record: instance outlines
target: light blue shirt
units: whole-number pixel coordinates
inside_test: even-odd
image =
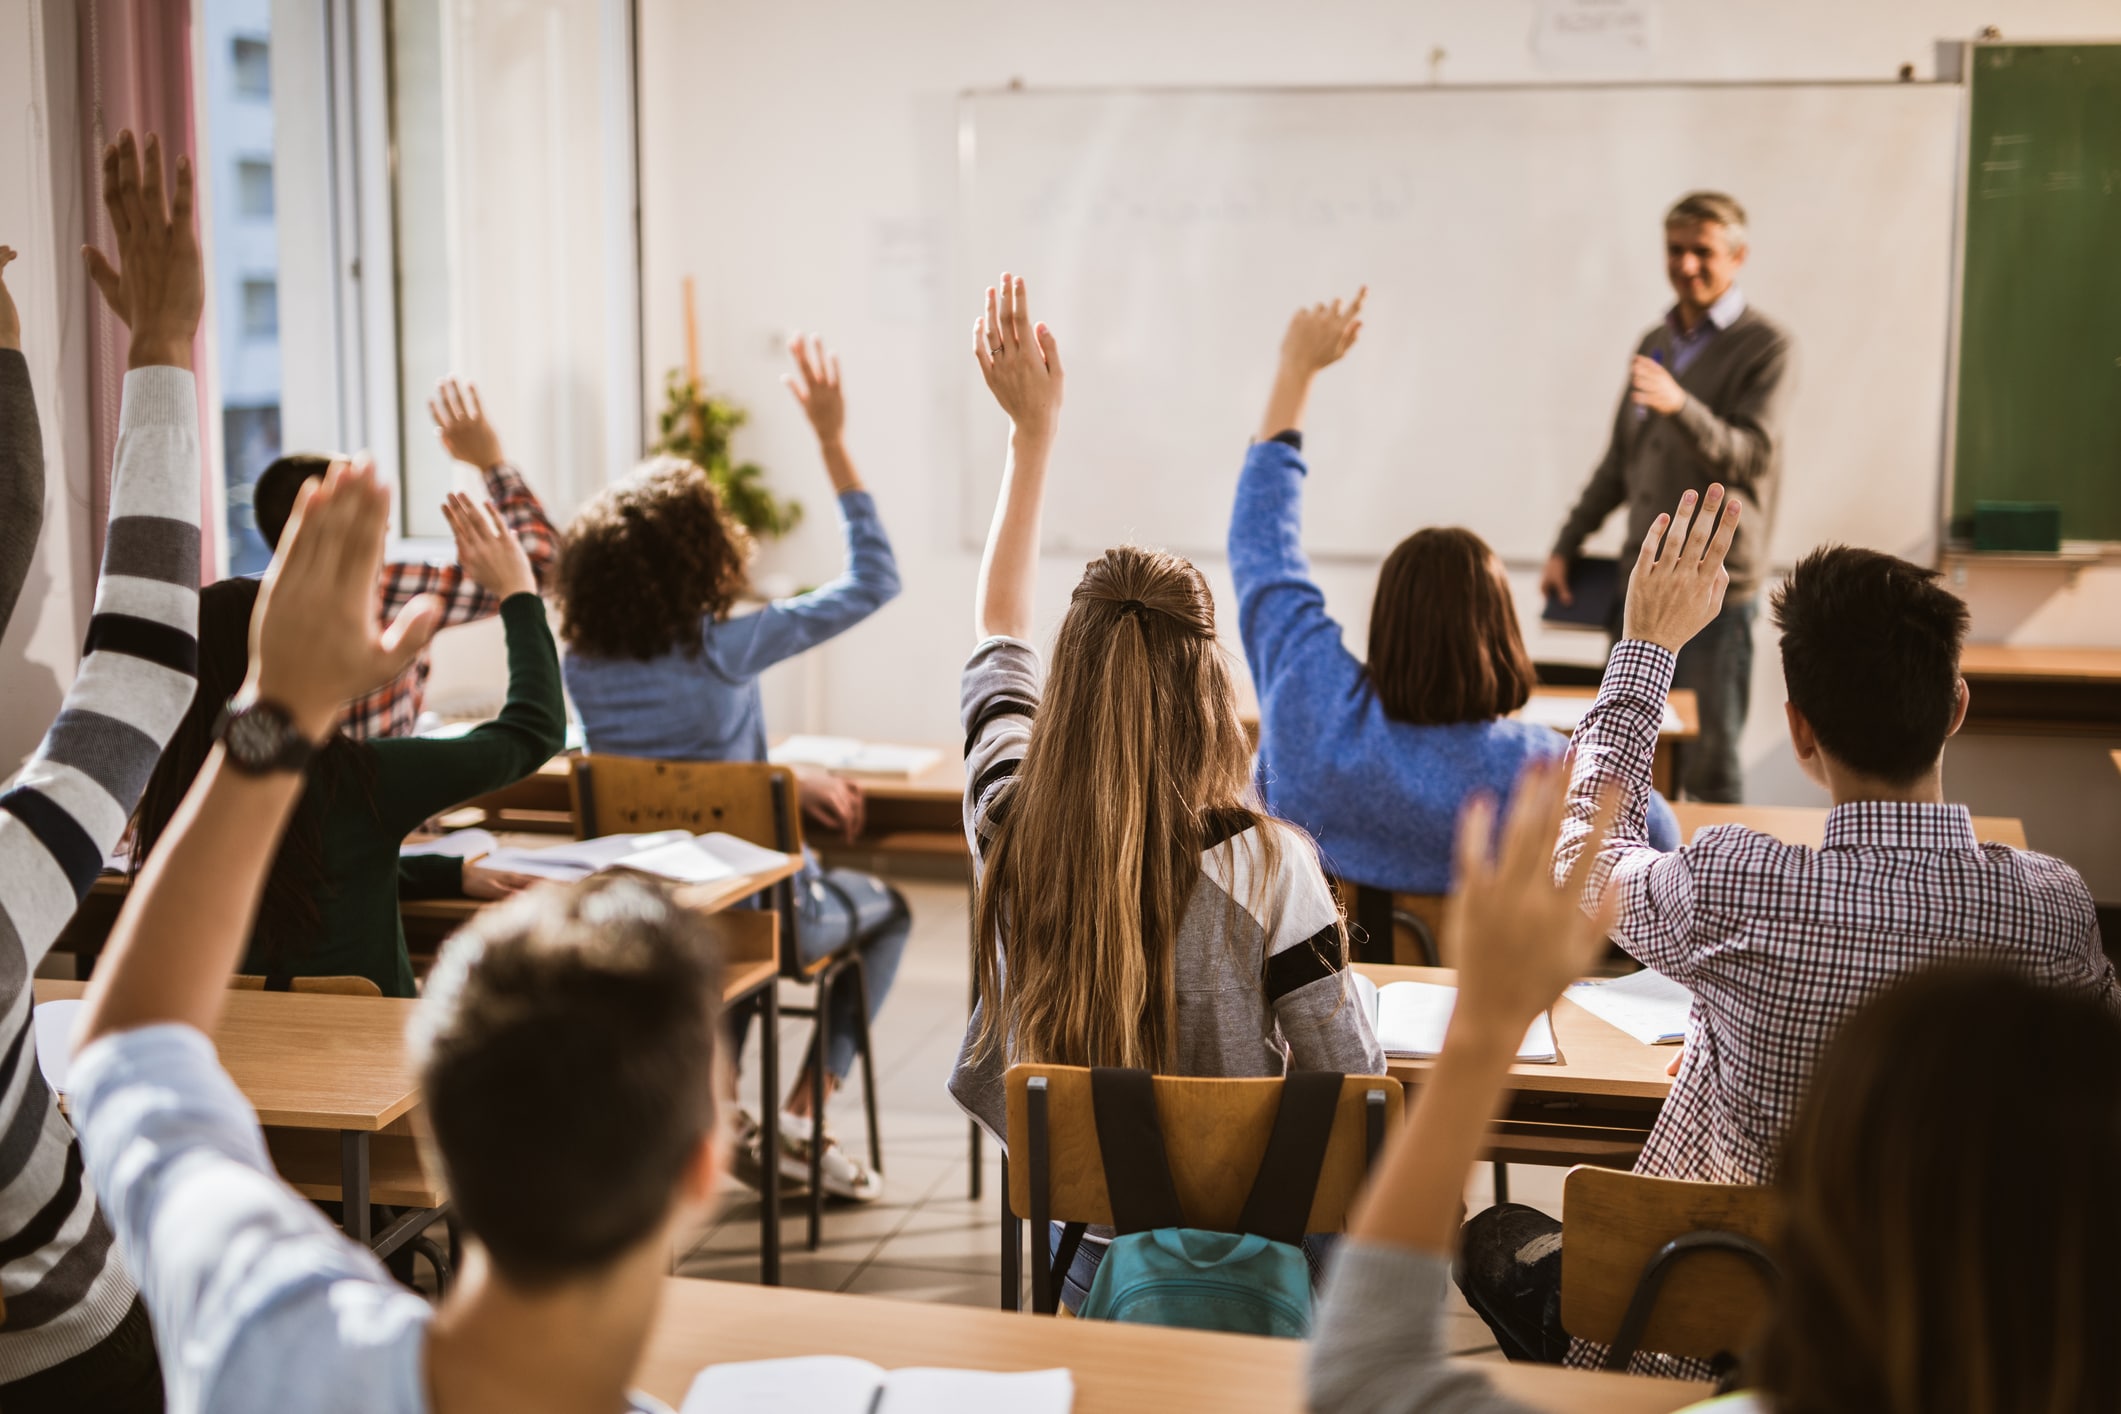
[[[763,761],[768,744],[758,680],[763,670],[853,627],[897,595],[900,583],[892,550],[870,494],[858,490],[838,497],[847,566],[839,578],[806,594],[772,602],[758,611],[722,620],[704,619],[698,653],[675,649],[649,661],[595,657],[571,650],[563,656],[563,677],[592,753],[687,761]]]
[[[160,1025],[109,1035],[82,1051],[71,1067],[70,1098],[86,1169],[125,1263],[137,1280],[152,1320],[171,1414],[428,1414],[422,1348],[433,1309],[425,1299],[397,1283],[368,1251],[350,1242],[275,1174],[254,1112],[219,1063],[209,1039],[186,1025]],[[669,1414],[661,1403],[636,1395],[629,1406],[639,1414]]]
[[[1735,322],[1747,308],[1746,297],[1738,286],[1734,284],[1709,307],[1706,318],[1699,322],[1691,332],[1685,330],[1676,307],[1667,315],[1673,351],[1672,371],[1675,377],[1683,374],[1715,335]]]

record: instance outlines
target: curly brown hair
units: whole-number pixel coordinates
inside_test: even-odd
[[[626,480],[609,487],[583,507],[568,528],[558,565],[555,594],[562,616],[561,637],[570,649],[592,657],[649,661],[677,649],[694,656],[702,652],[702,618],[721,620],[748,586],[747,567],[752,548],[751,535],[727,515],[707,474],[694,462],[663,455],[646,461]]]

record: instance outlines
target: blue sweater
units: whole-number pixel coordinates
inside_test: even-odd
[[[1505,797],[1525,763],[1564,754],[1568,739],[1546,727],[1511,718],[1443,725],[1413,725],[1387,717],[1363,665],[1343,644],[1341,626],[1329,616],[1301,546],[1301,497],[1306,465],[1300,451],[1271,440],[1252,445],[1240,477],[1227,548],[1238,595],[1240,633],[1261,709],[1258,781],[1270,809],[1314,835],[1329,871],[1344,879],[1398,892],[1437,894],[1449,890],[1456,817],[1467,795],[1480,788]],[[1650,809],[1650,839],[1661,849],[1677,848],[1679,831],[1668,806],[1654,798]]]
[[[703,619],[698,653],[674,649],[651,661],[594,657],[569,650],[563,661],[564,683],[581,719],[590,752],[683,761],[765,761],[768,743],[757,677],[769,666],[829,639],[860,622],[898,594],[900,586],[894,555],[869,493],[855,490],[837,498],[846,549],[846,569],[840,577],[809,593],[770,603],[756,612],[721,620]]]

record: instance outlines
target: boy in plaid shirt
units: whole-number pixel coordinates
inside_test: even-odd
[[[428,405],[445,448],[457,459],[480,469],[493,505],[526,552],[541,591],[549,584],[559,538],[540,501],[516,468],[505,460],[499,437],[484,414],[475,386],[444,378]],[[387,562],[382,566],[380,616],[386,625],[410,602],[422,594],[435,595],[444,605],[440,627],[450,627],[494,616],[500,603],[453,563]],[[425,650],[398,678],[349,705],[341,730],[359,740],[411,735],[421,710],[431,663]],[[259,476],[255,493],[256,520],[261,534],[275,550],[301,484],[323,476],[331,461],[322,455],[296,454],[277,459]]]
[[[2040,982],[2121,1002],[2084,880],[2059,859],[1976,840],[1967,808],[1943,801],[1942,751],[1965,717],[1968,695],[1957,665],[1969,613],[1930,571],[1878,552],[1833,545],[1806,556],[1774,595],[1794,752],[1805,774],[1833,797],[1821,849],[1790,845],[1737,824],[1705,830],[1674,854],[1654,851],[1643,827],[1656,733],[1678,650],[1720,611],[1739,505],[1711,485],[1696,517],[1694,492],[1649,528],[1630,579],[1624,633],[1577,735],[1568,814],[1557,849],[1557,876],[1567,874],[1585,844],[1601,792],[1618,784],[1627,800],[1591,871],[1593,897],[1609,880],[1619,908],[1615,937],[1632,956],[1695,994],[1678,1075],[1635,1171],[1696,1181],[1765,1184],[1817,1057],[1848,1015],[1899,978],[1948,959],[2000,961]],[[1477,1215],[1464,1229],[1459,1285],[1511,1357],[1596,1365],[1603,1349],[1570,1340],[1559,1322],[1560,1223],[1531,1209],[1505,1203]],[[1635,1369],[1704,1376],[1707,1367],[1638,1355]]]

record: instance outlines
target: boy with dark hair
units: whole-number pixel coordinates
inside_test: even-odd
[[[412,1028],[436,1154],[469,1238],[461,1272],[438,1309],[402,1286],[275,1176],[256,1117],[217,1062],[210,1036],[281,831],[303,788],[302,758],[330,733],[344,702],[401,671],[436,629],[441,606],[423,596],[384,628],[372,612],[390,500],[368,466],[337,465],[304,492],[258,601],[250,675],[223,720],[219,743],[130,895],[84,1001],[69,1092],[87,1171],[140,1285],[163,1352],[171,1408],[232,1414],[292,1410],[377,1414],[528,1408],[659,1410],[626,1390],[656,1316],[672,1238],[712,1196],[720,1165],[714,1094],[718,983],[702,921],[647,883],[613,882],[537,890],[488,913],[447,944]]]
[[[1928,571],[1878,552],[1830,546],[1804,559],[1772,601],[1782,635],[1790,740],[1803,771],[1833,797],[1821,849],[1791,845],[1736,824],[1705,830],[1675,854],[1656,853],[1643,834],[1656,733],[1678,650],[1720,612],[1728,579],[1723,563],[1739,518],[1739,503],[1711,485],[1696,511],[1692,491],[1646,533],[1629,585],[1624,636],[1609,660],[1598,700],[1578,729],[1568,814],[1556,853],[1557,874],[1571,869],[1586,844],[1600,793],[1618,785],[1627,801],[1592,870],[1594,891],[1610,884],[1619,907],[1615,938],[1636,959],[1689,988],[1695,996],[1676,1081],[1635,1169],[1640,1174],[1751,1185],[1767,1182],[1817,1055],[1850,1013],[1902,976],[1949,958],[1998,961],[2044,983],[2121,1001],[2085,882],[2062,861],[1976,839],[1968,809],[1943,801],[1942,749],[1964,718],[1968,692],[1957,668],[1968,612]],[[1603,1352],[1567,1338],[1559,1323],[1559,1223],[1528,1208],[1500,1204],[1467,1223],[1459,1284],[1511,1357],[1594,1363]],[[1638,1356],[1637,1369],[1670,1369],[1665,1357]]]
[[[498,434],[486,417],[475,385],[444,378],[427,404],[444,447],[456,460],[479,468],[489,497],[502,522],[523,547],[541,589],[551,582],[559,537],[539,499],[518,470],[506,460]],[[434,595],[442,604],[441,628],[452,627],[496,616],[501,602],[455,564],[390,560],[380,571],[380,618],[386,624],[419,595]],[[349,705],[341,730],[356,741],[410,735],[415,731],[431,666],[424,651],[400,675]],[[275,551],[303,486],[324,476],[333,458],[311,453],[292,453],[276,459],[262,471],[253,489],[254,516],[261,538]]]

